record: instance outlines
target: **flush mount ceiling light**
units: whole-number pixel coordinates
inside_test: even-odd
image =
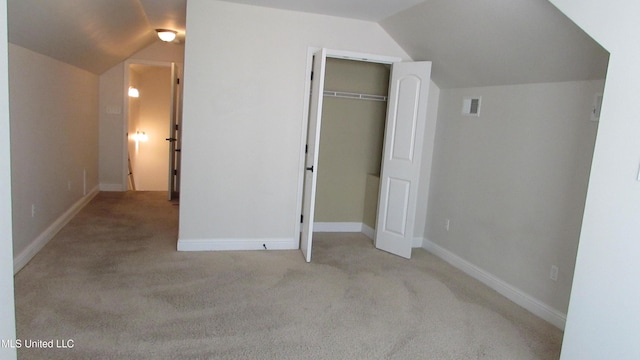
[[[157,34],[159,38],[163,41],[167,42],[171,42],[176,38],[177,32],[173,30],[165,29],[156,29]]]

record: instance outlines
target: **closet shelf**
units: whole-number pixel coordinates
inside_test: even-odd
[[[324,90],[324,96],[333,97],[353,99],[361,100],[380,101],[384,102],[387,101],[387,96],[379,95],[362,94],[356,93],[344,92],[336,91],[332,91]]]

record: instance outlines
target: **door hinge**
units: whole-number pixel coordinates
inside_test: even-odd
[[[179,126],[177,123],[175,126],[175,130],[178,131],[179,130]]]
[[[300,219],[300,223],[303,223],[303,216],[301,213]]]
[[[177,169],[174,169],[173,172],[174,175],[177,175],[178,174]]]
[[[178,77],[176,80],[176,84],[180,84],[180,80]]]
[[[308,145],[305,145],[305,154],[308,153]]]
[[[313,81],[314,72],[312,70],[311,75],[311,81]]]

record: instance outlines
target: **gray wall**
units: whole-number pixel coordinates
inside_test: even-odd
[[[0,0],[0,138],[0,243],[0,305],[0,339],[15,339],[15,318],[13,272],[12,235],[11,211],[10,140],[9,100],[8,91],[8,76],[7,21],[6,12],[7,4],[5,0]],[[0,358],[10,360],[16,358],[16,349],[8,347],[0,347]]]
[[[430,189],[426,233],[426,238],[489,273],[563,313],[567,312],[593,149],[598,123],[590,120],[595,95],[603,90],[603,81],[591,81],[441,90],[434,156],[433,174]],[[481,117],[461,116],[462,102],[465,96],[482,96]],[[560,268],[557,282],[550,280],[550,269],[553,264]],[[449,232],[445,227],[446,219],[450,220]]]
[[[380,170],[387,102],[328,97],[324,97],[317,185],[315,222],[363,222],[367,174],[379,174]],[[325,79],[325,90],[379,95],[388,95],[389,66],[379,64],[328,58]]]
[[[11,125],[11,142],[14,257],[25,251],[30,244],[72,206],[85,195],[84,175],[86,171],[86,191],[89,192],[98,186],[98,76],[83,70],[15,45],[9,44],[9,85]],[[32,205],[36,207],[32,217]]]

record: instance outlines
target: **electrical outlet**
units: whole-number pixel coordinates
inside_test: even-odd
[[[35,204],[32,204],[31,209],[31,214],[32,218],[35,217],[36,210],[35,208]]]
[[[446,219],[445,222],[445,227],[447,232],[449,232],[450,228],[450,219]]]
[[[558,267],[552,264],[550,274],[550,279],[554,281],[557,281],[558,273]]]

